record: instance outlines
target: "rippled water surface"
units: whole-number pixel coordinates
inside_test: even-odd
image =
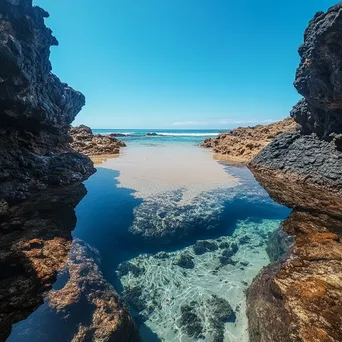
[[[288,209],[274,203],[245,167],[232,167],[219,163],[213,159],[210,151],[201,149],[192,143],[183,144],[164,144],[155,147],[136,145],[129,146],[119,158],[106,161],[98,167],[98,172],[85,182],[88,193],[76,208],[77,223],[72,236],[84,241],[101,260],[101,269],[107,282],[115,287],[130,308],[145,342],[162,341],[248,341],[245,296],[245,290],[261,268],[270,262],[265,249],[269,233],[278,228],[281,222],[289,213]],[[68,317],[58,315],[47,301],[25,320],[14,325],[8,341],[69,341],[76,332],[81,319],[84,324],[91,324],[92,317],[87,314],[87,308]],[[54,286],[55,290],[63,289],[67,281],[65,272],[60,273]]]

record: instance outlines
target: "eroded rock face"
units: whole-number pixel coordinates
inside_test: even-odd
[[[282,121],[273,123],[268,125],[259,125],[252,127],[241,127],[226,133],[221,134],[216,138],[209,138],[204,141],[201,146],[208,148],[212,148],[214,152],[219,154],[229,161],[243,164],[249,162],[254,157],[266,146],[276,138],[281,133],[295,130],[296,124],[293,119],[287,118]]]
[[[341,138],[342,128],[342,56],[339,52],[341,44],[342,30],[342,4],[340,3],[328,9],[327,13],[319,12],[314,16],[304,34],[304,42],[299,49],[301,61],[296,74],[295,85],[297,89],[304,97],[292,110],[291,115],[299,125],[299,133],[280,135],[255,158],[251,161],[250,166],[254,173],[273,175],[280,174],[291,182],[295,179],[300,183],[306,182],[320,189],[328,189],[334,193],[341,194],[342,184],[342,142]]]
[[[306,134],[315,133],[320,137],[327,140],[331,140],[334,136],[342,133],[342,60],[340,51],[342,47],[341,37],[342,23],[342,4],[340,3],[329,9],[327,13],[322,12],[318,12],[310,22],[304,34],[304,42],[299,49],[299,54],[301,58],[300,65],[297,70],[295,83],[294,84],[298,91],[304,98],[294,108],[291,114],[294,118],[301,126],[302,132]]]
[[[51,73],[51,65],[49,60],[50,46],[59,44],[49,28],[44,25],[44,18],[49,16],[47,12],[40,8],[32,5],[32,0],[2,0],[0,4],[0,199],[12,203],[23,200],[36,191],[55,185],[63,185],[83,180],[95,171],[92,162],[86,157],[70,150],[68,131],[69,126],[85,103],[85,98],[81,93],[74,90]]]
[[[249,331],[251,341],[256,342],[290,341],[321,342],[337,342],[342,340],[342,331],[341,327],[342,319],[342,246],[341,242],[342,232],[342,220],[322,213],[314,213],[295,209],[283,224],[283,230],[296,240],[294,245],[284,259],[264,268],[254,280],[247,293],[247,312],[249,320]]]
[[[77,127],[73,127],[68,131],[72,138],[71,147],[74,151],[79,152],[85,154],[89,156],[101,155],[116,154],[120,153],[120,148],[126,146],[126,144],[118,139],[113,135],[102,135],[98,134],[94,135],[90,127],[83,125]]]
[[[77,312],[89,310],[91,315],[91,320],[86,324],[80,320],[77,331],[72,341],[74,342],[89,341],[116,341],[139,342],[140,338],[134,322],[129,313],[128,309],[122,304],[118,294],[114,289],[103,277],[100,267],[100,256],[97,250],[91,247],[79,239],[75,239],[72,244],[70,254],[64,272],[67,272],[69,279],[63,288],[58,290],[52,290],[48,295],[49,306],[54,309],[60,314],[67,317],[72,314],[77,320]]]
[[[294,209],[288,219],[284,221],[282,234],[286,233],[293,238],[294,243],[281,260],[266,267],[254,280],[247,293],[247,301],[250,339],[254,342],[298,342],[337,342],[342,340],[342,301],[342,246],[341,242],[342,228],[342,153],[341,149],[342,115],[342,72],[342,56],[340,52],[342,33],[342,4],[340,3],[324,13],[319,11],[311,21],[304,35],[304,43],[299,50],[301,62],[296,75],[295,86],[304,97],[294,108],[291,115],[299,125],[299,131],[280,135],[248,164],[256,178],[265,188],[274,199]],[[273,243],[283,242],[285,237],[273,238]]]
[[[76,224],[75,207],[87,192],[83,184],[76,184],[63,188],[49,190],[41,194],[33,195],[30,200],[11,207],[7,212],[0,217],[0,331],[0,340],[4,341],[10,333],[12,324],[24,319],[43,303],[44,294],[51,288],[56,279],[57,272],[64,268],[71,245],[71,232]]]

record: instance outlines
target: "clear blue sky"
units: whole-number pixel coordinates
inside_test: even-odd
[[[235,126],[285,118],[299,97],[293,87],[294,74],[299,60],[297,49],[303,38],[304,29],[315,12],[326,9],[337,2],[325,0],[288,0],[284,1],[264,0],[160,0],[34,0],[36,4],[47,10],[51,16],[46,22],[60,42],[60,47],[53,47],[51,58],[54,72],[63,80],[86,95],[87,103],[73,124],[83,123],[95,128],[227,128]]]

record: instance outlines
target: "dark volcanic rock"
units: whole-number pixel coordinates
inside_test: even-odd
[[[255,174],[262,174],[284,178],[301,183],[306,182],[316,187],[330,190],[341,195],[342,189],[342,153],[341,149],[342,117],[342,56],[340,52],[342,45],[341,41],[342,35],[342,4],[341,3],[329,9],[327,13],[320,12],[315,15],[305,32],[303,45],[298,49],[301,57],[301,62],[296,74],[295,87],[304,97],[293,109],[291,115],[299,125],[300,133],[286,133],[279,136],[256,157],[251,161],[250,166]]]
[[[75,207],[87,192],[83,184],[76,184],[66,187],[49,190],[41,194],[33,195],[30,200],[13,206],[1,217],[0,232],[0,341],[4,341],[10,332],[12,324],[24,319],[43,303],[44,294],[49,290],[56,279],[57,271],[63,269],[71,246],[71,233],[76,224]]]
[[[91,129],[85,125],[81,125],[77,127],[73,127],[68,131],[72,138],[71,147],[74,151],[85,154],[89,156],[100,155],[113,154],[117,154],[120,152],[120,148],[126,146],[126,144],[118,139],[111,135],[99,135],[101,134],[94,135]]]
[[[48,17],[48,13],[39,7],[32,7],[32,0],[1,0],[0,5],[0,182],[0,198],[10,203],[22,200],[32,193],[52,185],[68,184],[72,182],[83,180],[95,171],[92,162],[86,157],[70,150],[68,131],[69,126],[85,103],[85,98],[81,93],[74,90],[51,73],[51,65],[49,60],[50,46],[59,44],[49,28],[44,25],[44,18]]]
[[[287,251],[285,241],[289,237],[283,236],[283,241],[278,238],[272,240],[276,248],[269,249],[272,258],[282,257],[279,261],[264,268],[254,280],[247,293],[247,306],[250,340],[254,342],[289,342],[293,341],[312,342],[342,342],[342,243],[342,145],[341,141],[342,125],[342,2],[325,12],[318,12],[312,20],[304,34],[304,43],[299,50],[301,62],[296,74],[295,87],[304,97],[292,110],[291,115],[299,125],[299,131],[280,135],[248,164],[256,178],[275,200],[295,209],[283,224],[283,232],[294,239],[293,246]]]

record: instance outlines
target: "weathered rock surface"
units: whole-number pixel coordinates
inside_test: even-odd
[[[257,179],[275,200],[295,209],[283,224],[283,232],[294,238],[294,244],[281,260],[263,269],[259,276],[255,278],[247,293],[247,303],[250,339],[254,342],[288,341],[317,342],[335,342],[342,341],[342,246],[341,242],[342,228],[342,155],[341,147],[342,119],[342,57],[341,53],[342,23],[342,3],[330,8],[326,13],[320,12],[316,14],[309,24],[304,36],[304,43],[299,50],[301,62],[296,74],[295,87],[304,97],[292,110],[291,115],[299,125],[299,131],[280,135],[250,162],[249,166]],[[279,243],[281,239],[273,239],[273,243]]]
[[[319,12],[314,16],[304,34],[304,42],[299,49],[301,61],[296,73],[295,86],[304,97],[292,110],[291,115],[299,125],[299,133],[286,134],[279,136],[251,162],[250,166],[254,173],[273,175],[279,174],[290,181],[295,180],[300,183],[305,182],[313,185],[320,189],[328,189],[335,193],[341,194],[342,184],[342,152],[341,148],[342,118],[342,56],[339,52],[341,47],[342,27],[342,4],[340,3],[329,9],[327,13]]]
[[[316,213],[295,209],[283,224],[283,231],[293,237],[295,242],[285,258],[264,268],[254,280],[247,293],[247,312],[249,320],[249,326],[250,340],[254,342],[292,341],[319,342],[337,342],[342,340],[342,310],[342,246],[341,242],[342,232],[342,220],[322,213]]]
[[[1,217],[0,234],[0,341],[5,341],[11,331],[12,325],[26,318],[42,304],[47,296],[51,307],[64,317],[70,314],[72,324],[70,331],[76,331],[73,341],[132,341],[139,341],[137,330],[128,311],[122,304],[118,295],[110,284],[103,278],[100,268],[99,253],[80,240],[72,240],[71,232],[76,226],[76,217],[74,209],[79,202],[86,194],[86,190],[83,184],[75,184],[64,187],[48,190],[41,194],[35,194],[27,201],[13,206]],[[64,286],[57,290],[51,290],[56,279],[58,273],[68,274],[68,280]],[[77,321],[80,311],[89,310],[90,322]]]
[[[116,341],[139,342],[140,338],[134,322],[129,313],[128,309],[122,305],[119,296],[112,286],[104,279],[100,267],[100,256],[97,250],[91,247],[79,239],[75,239],[72,244],[70,254],[64,272],[66,272],[69,279],[63,288],[50,291],[48,295],[49,306],[65,317],[72,316],[77,320],[77,313],[86,308],[91,312],[91,318],[89,324],[83,324],[81,318],[78,326],[78,330],[72,340],[73,342],[90,341]]]
[[[91,129],[85,125],[81,125],[77,127],[73,127],[68,131],[72,138],[71,147],[74,151],[85,154],[89,156],[100,155],[116,154],[120,153],[120,148],[126,146],[126,144],[118,139],[114,136],[110,135],[102,135],[98,134],[94,135]]]
[[[293,119],[287,118],[282,121],[273,123],[268,125],[259,125],[252,127],[241,127],[220,135],[216,138],[209,138],[204,141],[201,146],[208,148],[212,148],[214,152],[220,154],[227,160],[231,162],[242,163],[247,163],[254,157],[277,136],[283,132],[294,131],[296,127],[296,124]]]
[[[83,184],[76,184],[63,188],[59,188],[47,191],[42,194],[33,195],[30,200],[11,207],[6,213],[1,216],[0,233],[0,341],[4,341],[10,333],[12,324],[24,319],[42,304],[44,295],[56,280],[57,271],[63,269],[71,246],[71,232],[76,224],[75,207],[87,192]]]
[[[44,25],[44,18],[49,16],[47,12],[40,8],[32,5],[32,0],[1,0],[0,5],[0,200],[12,203],[23,200],[33,193],[49,186],[67,184],[84,179],[95,171],[89,158],[70,150],[68,131],[69,126],[85,103],[85,98],[81,93],[74,90],[51,73],[51,65],[49,60],[50,46],[59,44],[49,28]]]

